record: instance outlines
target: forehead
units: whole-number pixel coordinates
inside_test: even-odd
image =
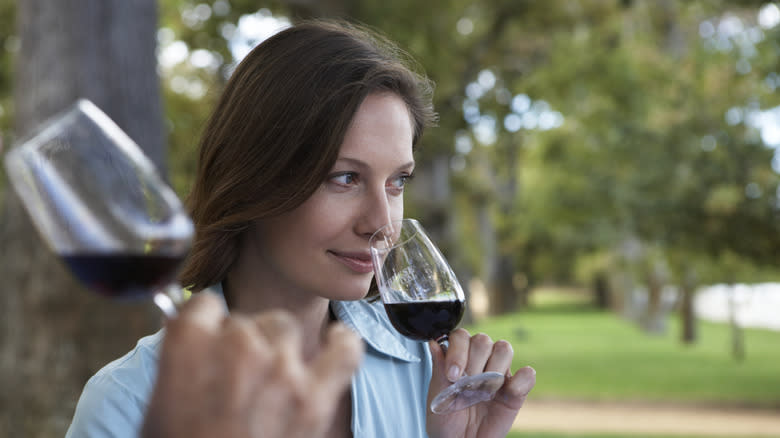
[[[339,153],[340,158],[358,156],[396,162],[407,162],[412,160],[413,123],[408,108],[403,100],[394,93],[382,93],[368,95],[358,109],[349,126]]]

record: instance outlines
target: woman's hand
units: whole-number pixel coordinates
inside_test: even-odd
[[[214,437],[237,438],[304,438],[321,436],[330,424],[337,405],[362,357],[363,347],[359,338],[343,325],[335,324],[329,328],[325,344],[317,356],[310,362],[303,362],[301,330],[292,316],[279,310],[253,316],[227,316],[222,303],[211,294],[201,292],[194,297],[181,309],[178,317],[167,322],[166,334],[160,356],[158,377],[145,420],[142,438],[199,438]]]
[[[512,376],[511,369],[513,350],[510,344],[503,340],[493,342],[485,333],[472,336],[464,329],[458,329],[449,334],[449,348],[445,356],[440,346],[432,340],[429,344],[433,359],[433,373],[428,394],[427,430],[431,438],[504,438],[510,429],[518,412],[535,383],[535,371],[530,367],[521,368]],[[469,408],[442,415],[433,413],[430,409],[431,400],[441,391],[464,374],[475,375],[487,371],[495,371],[508,376],[493,400],[477,404]]]

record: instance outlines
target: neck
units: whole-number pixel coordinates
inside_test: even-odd
[[[330,322],[329,300],[320,297],[304,296],[288,291],[270,291],[265,287],[257,287],[256,285],[265,283],[254,281],[242,281],[241,277],[229,274],[223,285],[224,291],[231,313],[254,314],[271,310],[283,310],[291,314],[297,321],[302,330],[303,356],[306,361],[314,357],[321,347],[326,328]]]

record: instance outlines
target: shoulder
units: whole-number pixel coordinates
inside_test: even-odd
[[[159,348],[165,332],[161,330],[154,334],[140,339],[134,348],[126,354],[106,365],[87,381],[78,402],[74,416],[66,437],[137,437],[149,397],[156,379]]]

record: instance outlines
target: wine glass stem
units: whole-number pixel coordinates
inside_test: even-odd
[[[155,292],[153,301],[164,314],[167,319],[174,319],[178,314],[178,308],[184,301],[181,286],[175,283],[167,286]]]
[[[448,335],[446,334],[445,334],[434,340],[436,340],[436,341],[440,346],[445,355],[446,355],[449,345]]]

